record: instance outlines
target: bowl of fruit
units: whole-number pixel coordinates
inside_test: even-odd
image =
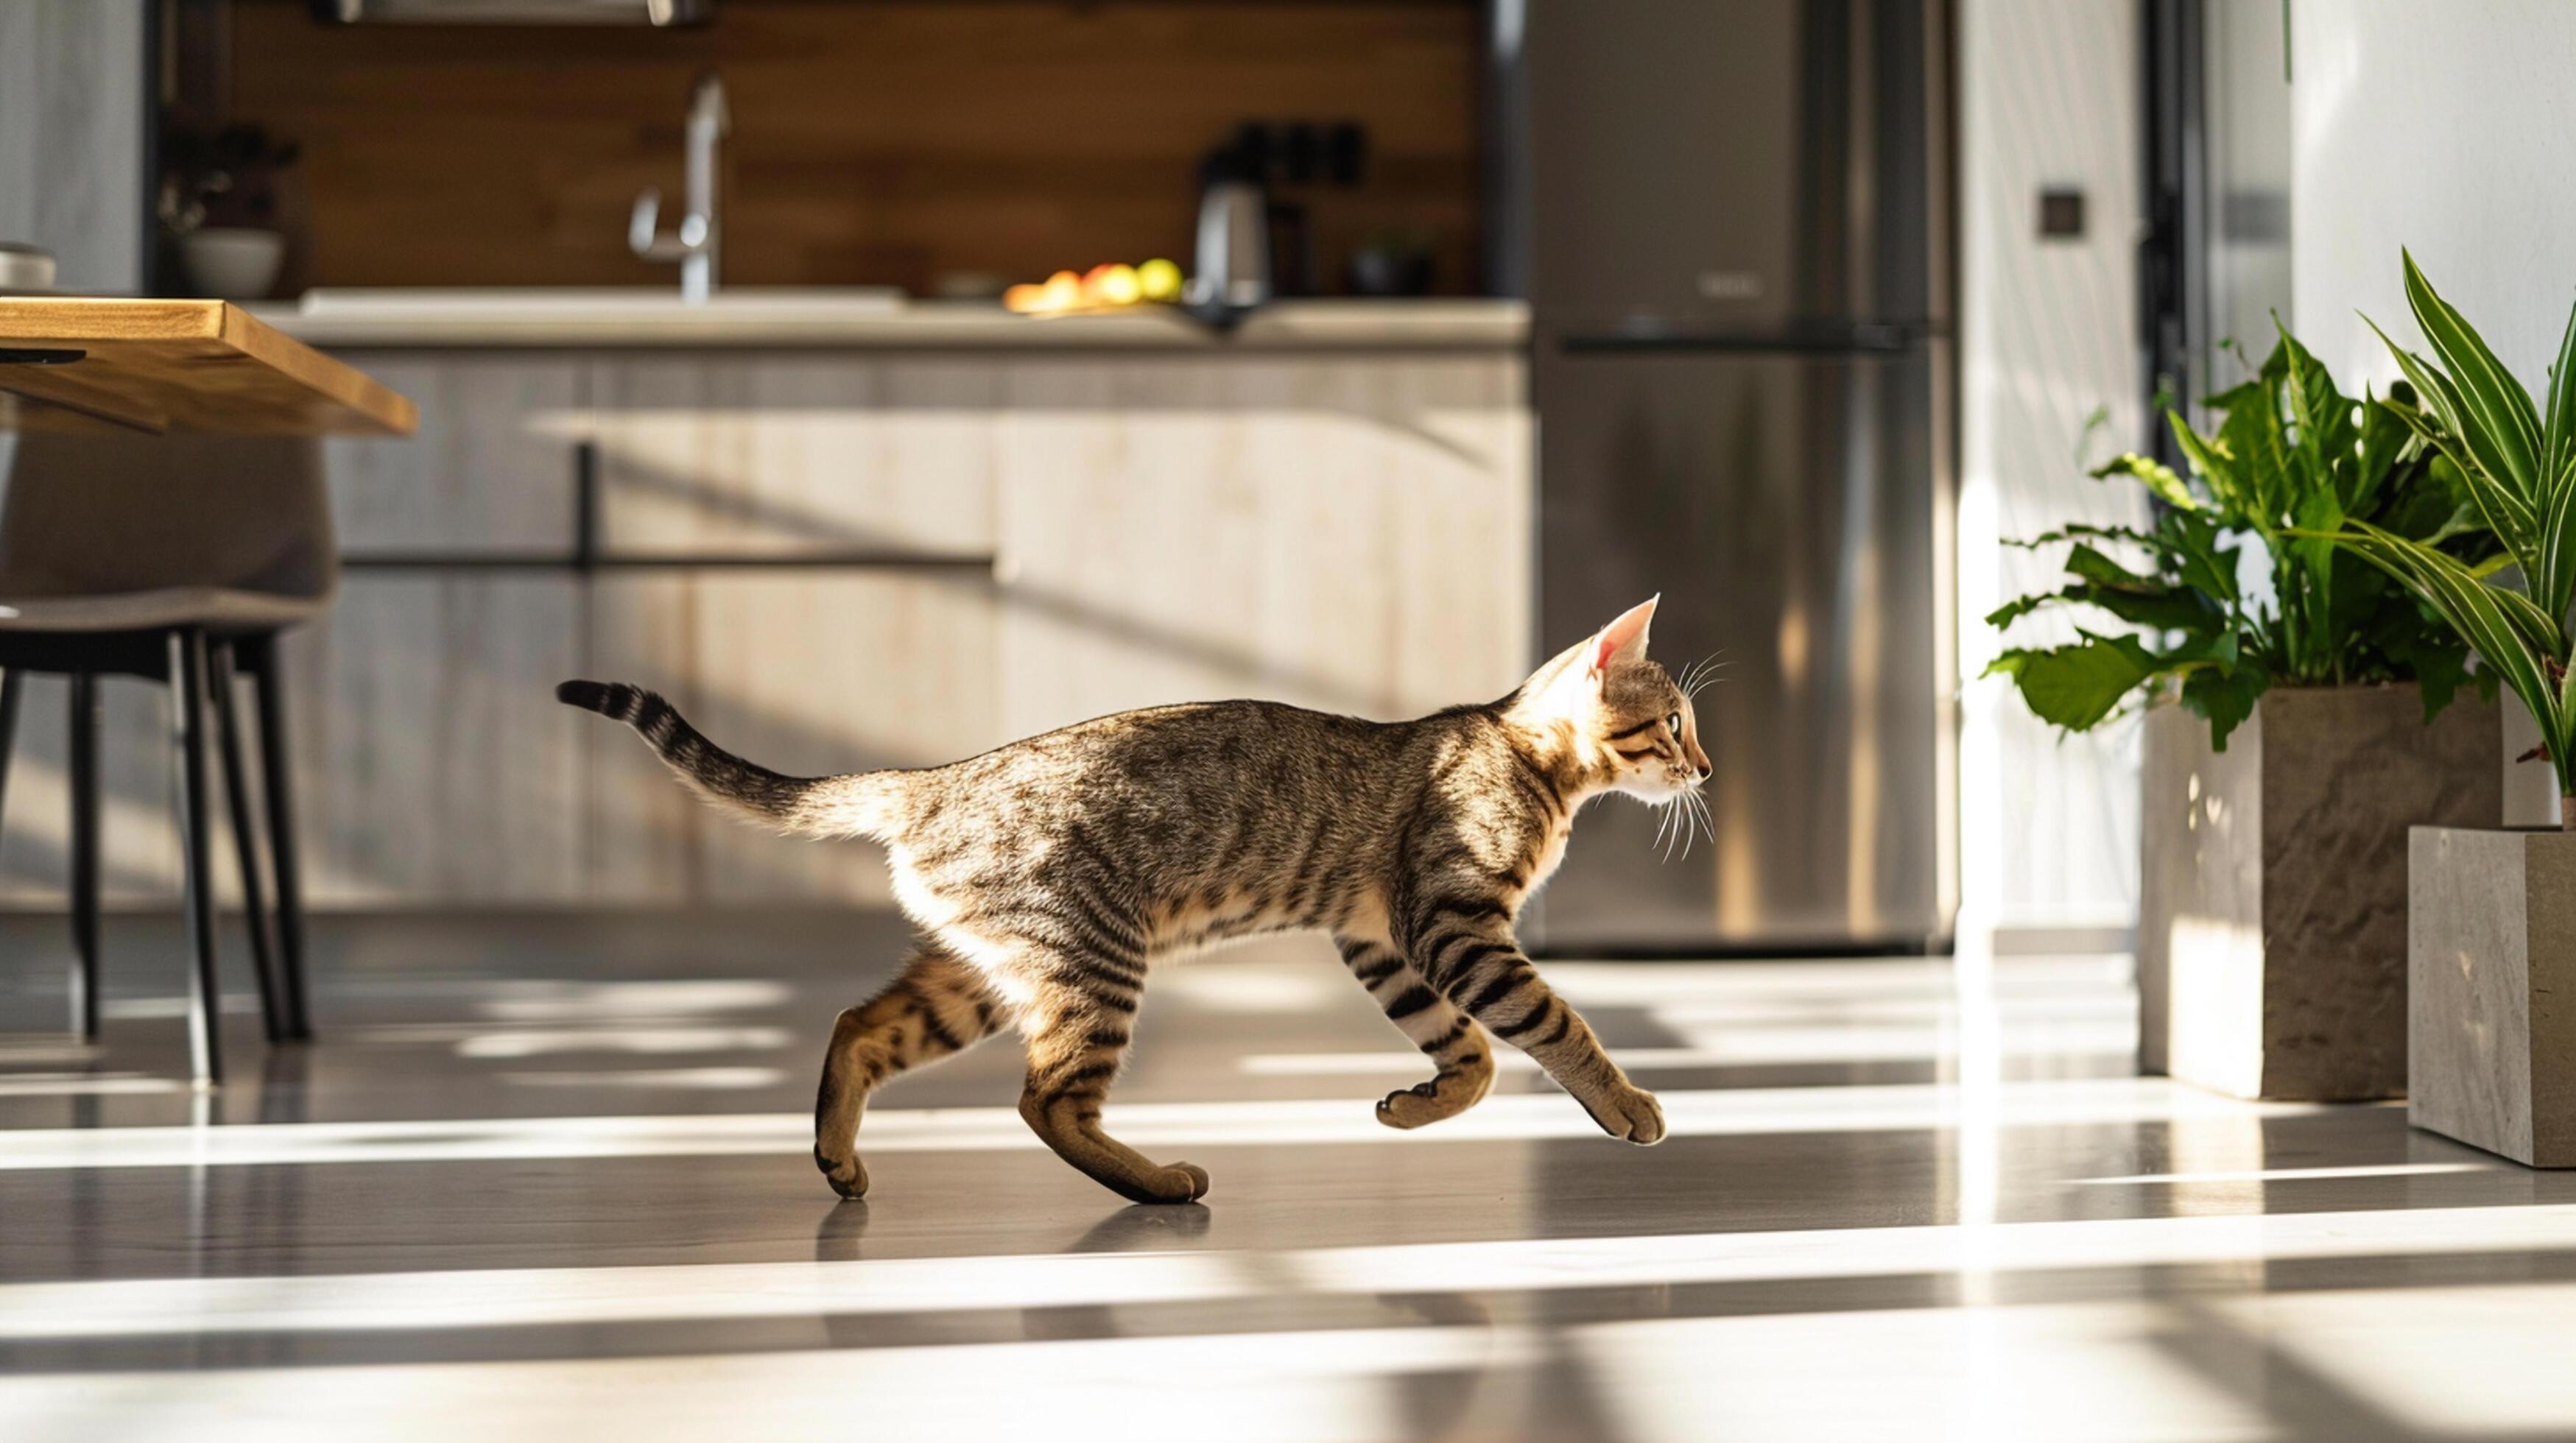
[[[1048,317],[1114,312],[1149,305],[1177,303],[1183,290],[1183,275],[1175,262],[1157,258],[1135,265],[1108,262],[1081,273],[1060,269],[1043,282],[1010,286],[1003,294],[1003,305],[1015,314]]]

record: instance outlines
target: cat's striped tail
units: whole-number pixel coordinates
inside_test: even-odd
[[[624,722],[640,734],[672,771],[704,798],[753,822],[811,836],[877,835],[882,773],[858,773],[827,777],[793,777],[774,772],[720,748],[701,735],[659,694],[626,684],[571,680],[556,687],[558,701]]]

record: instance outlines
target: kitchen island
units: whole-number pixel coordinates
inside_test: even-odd
[[[1533,500],[1522,308],[1500,301],[1282,303],[1227,335],[1160,312],[1031,321],[989,308],[734,292],[694,315],[656,295],[622,311],[591,296],[520,305],[386,293],[260,310],[279,329],[348,359],[419,402],[415,441],[333,440],[330,461],[348,573],[332,622],[297,641],[299,766],[313,898],[318,906],[884,903],[883,872],[860,850],[770,838],[713,814],[680,789],[632,737],[553,702],[554,682],[583,674],[661,689],[717,742],[791,773],[937,763],[1112,709],[1251,695],[1387,718],[1502,693],[1530,659]],[[50,897],[47,858],[36,848],[7,860],[14,892]],[[111,876],[148,894],[164,860],[120,854]],[[111,773],[111,783],[153,799],[156,778]],[[140,695],[121,717],[133,729],[154,724]]]

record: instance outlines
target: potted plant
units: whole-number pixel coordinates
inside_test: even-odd
[[[2381,335],[2431,410],[2401,418],[2458,471],[2518,577],[2518,590],[2501,573],[2410,537],[2348,518],[2332,539],[2402,580],[2438,612],[2529,710],[2544,740],[2528,759],[2547,759],[2562,797],[2559,831],[2502,831],[2495,822],[2415,827],[2409,850],[2409,1117],[2414,1124],[2536,1166],[2576,1166],[2576,834],[2576,650],[2565,622],[2576,587],[2576,318],[2571,319],[2541,405],[2507,372],[2471,326],[2434,291],[2408,254],[2403,261],[2409,305],[2437,360],[2410,353]]]
[[[2501,736],[2489,678],[2468,676],[2466,648],[2408,590],[2317,534],[2356,521],[2472,568],[2495,550],[2450,461],[2404,420],[2418,403],[2403,385],[2378,405],[2345,396],[2315,357],[2284,331],[2256,375],[2208,401],[2220,424],[2207,436],[2168,413],[2192,479],[2139,455],[2123,455],[2093,474],[2135,478],[2157,501],[2151,528],[2073,527],[2037,540],[2072,542],[2063,589],[2010,602],[1987,619],[2003,627],[2040,608],[2081,607],[2146,632],[2081,629],[2069,645],[2007,650],[1995,663],[2041,718],[2076,732],[2145,709],[2139,955],[2141,1067],[2245,1097],[2351,1100],[2396,1096],[2406,1086],[2407,828],[2414,823],[2489,824],[2501,817]],[[2268,586],[2241,583],[2239,547],[2249,539],[2263,550]]]

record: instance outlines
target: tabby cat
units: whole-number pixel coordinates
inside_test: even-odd
[[[633,725],[682,779],[713,802],[784,831],[884,842],[899,903],[927,938],[899,977],[873,1000],[840,1013],[825,1059],[817,1102],[815,1160],[837,1193],[857,1199],[869,1185],[855,1145],[866,1096],[898,1072],[957,1053],[1008,1025],[1028,1043],[1022,1117],[1063,1160],[1136,1202],[1185,1203],[1208,1191],[1208,1173],[1189,1162],[1156,1163],[1103,1131],[1102,1103],[1125,1058],[1151,964],[1219,939],[1302,928],[1330,931],[1347,966],[1437,1073],[1380,1101],[1379,1121],[1409,1130],[1475,1105],[1493,1081],[1487,1031],[1526,1050],[1612,1137],[1651,1146],[1666,1132],[1659,1105],[1607,1056],[1582,1018],[1542,981],[1513,939],[1518,910],[1561,860],[1575,811],[1591,796],[1615,790],[1679,810],[1711,772],[1685,689],[1647,654],[1651,599],[1541,667],[1504,699],[1386,724],[1249,700],[1170,706],[1106,716],[944,766],[795,779],[717,749],[656,695],[627,685],[567,681],[558,698]]]

